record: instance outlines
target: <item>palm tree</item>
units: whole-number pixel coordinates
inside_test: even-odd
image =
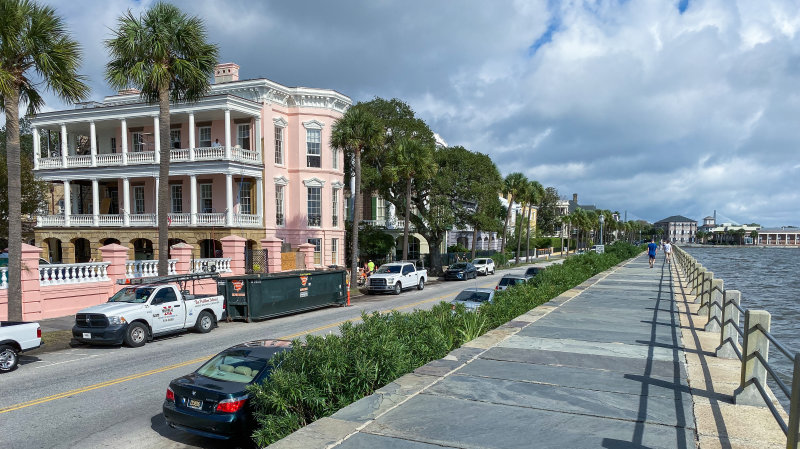
[[[110,53],[111,59],[106,68],[106,79],[113,88],[122,89],[134,86],[140,90],[142,99],[151,104],[159,104],[159,119],[160,149],[159,176],[160,182],[157,195],[158,215],[158,274],[164,276],[168,271],[168,216],[170,203],[169,190],[170,143],[168,138],[170,130],[170,102],[196,102],[209,91],[210,77],[217,62],[218,47],[206,41],[207,35],[204,23],[199,17],[189,16],[173,5],[159,1],[137,19],[130,10],[120,17],[112,38],[104,42]]]
[[[529,188],[530,186],[526,178],[525,183],[521,185],[517,193],[518,201],[521,205],[523,209],[530,206],[529,201]],[[516,221],[517,222],[516,231],[515,231],[517,238],[516,263],[518,264],[520,260],[521,243],[522,229],[523,224],[521,215]]]
[[[28,0],[0,0],[0,109],[5,112],[8,186],[9,256],[8,277],[8,320],[22,321],[21,260],[22,231],[21,226],[21,182],[19,112],[20,102],[27,103],[27,114],[33,114],[43,106],[44,102],[37,88],[42,84],[57,96],[66,101],[76,102],[86,97],[90,88],[84,83],[85,77],[77,73],[81,60],[81,49],[79,44],[69,36],[62,20],[50,6],[42,6]],[[35,79],[29,77],[32,71]]]
[[[408,260],[408,246],[411,204],[412,184],[414,180],[423,181],[429,179],[434,175],[436,167],[433,156],[433,148],[415,139],[403,136],[395,145],[389,158],[391,162],[389,170],[394,178],[406,181],[405,204],[405,218],[403,240],[403,253],[402,260]]]
[[[331,146],[345,150],[347,157],[353,157],[354,180],[355,184],[353,192],[353,215],[351,243],[351,280],[350,285],[357,285],[358,263],[359,254],[358,249],[358,237],[359,225],[362,218],[362,208],[360,203],[361,177],[361,160],[362,154],[377,148],[382,144],[384,136],[384,130],[380,121],[361,104],[357,104],[346,111],[342,117],[332,126]]]
[[[519,191],[527,182],[526,178],[522,173],[516,172],[510,174],[505,178],[503,192],[507,197],[508,203],[508,207],[503,230],[503,239],[501,243],[501,252],[504,252],[506,246],[508,222],[509,222],[513,205],[513,201]]]
[[[531,208],[535,205],[537,206],[541,204],[545,191],[542,185],[537,181],[534,180],[529,183],[527,190],[528,214],[527,212],[528,224],[526,242],[526,262],[529,257],[531,218]]]

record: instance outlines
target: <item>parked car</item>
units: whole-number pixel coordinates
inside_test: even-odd
[[[528,267],[525,272],[523,276],[527,279],[533,278],[535,276],[545,269],[543,268],[545,267],[537,267],[533,266],[535,267]]]
[[[141,278],[127,280],[136,284],[122,288],[105,303],[80,310],[76,315],[76,320],[72,330],[73,338],[81,342],[92,344],[125,344],[131,347],[140,347],[157,336],[180,332],[191,329],[201,333],[206,333],[212,330],[223,316],[225,308],[224,295],[193,295],[179,286],[191,281],[218,277],[213,273],[198,274],[166,276],[154,279]]]
[[[465,281],[469,279],[473,279],[477,277],[477,269],[472,263],[466,262],[457,262],[457,263],[450,265],[445,272],[444,275],[445,280],[461,280]]]
[[[367,290],[369,294],[380,292],[391,292],[398,296],[403,290],[415,287],[419,290],[423,290],[427,279],[427,270],[423,269],[417,269],[414,263],[410,262],[394,262],[381,265],[376,272],[367,279]]]
[[[460,292],[451,302],[453,308],[454,310],[457,304],[462,304],[466,307],[467,311],[476,311],[480,305],[484,303],[491,303],[494,296],[494,290],[487,288],[469,288]]]
[[[524,275],[510,274],[505,274],[500,280],[498,284],[495,288],[496,291],[501,291],[513,286],[524,284],[527,280]]]
[[[22,322],[2,321],[0,324],[0,373],[9,372],[15,370],[18,364],[20,353],[37,348],[41,346],[41,329],[39,324],[35,322]]]
[[[472,263],[475,267],[478,273],[479,274],[484,275],[495,274],[495,269],[494,260],[490,258],[480,258],[472,260]]]
[[[291,349],[291,340],[258,340],[236,345],[225,350],[213,357],[192,373],[172,380],[167,388],[165,400],[162,407],[167,424],[171,427],[199,435],[217,439],[230,439],[240,436],[247,439],[252,433],[254,424],[247,386],[251,384],[264,382],[271,373],[270,360],[278,354]]]

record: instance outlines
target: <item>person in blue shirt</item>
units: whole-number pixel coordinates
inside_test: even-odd
[[[653,268],[655,260],[658,247],[659,246],[655,243],[654,243],[653,239],[650,239],[648,245],[647,244],[648,249],[649,263],[650,268]]]

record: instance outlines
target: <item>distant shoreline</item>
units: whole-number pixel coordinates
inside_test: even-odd
[[[718,245],[704,244],[688,243],[678,244],[678,246],[686,248],[772,248],[795,249],[800,249],[800,246],[796,245],[729,245]]]

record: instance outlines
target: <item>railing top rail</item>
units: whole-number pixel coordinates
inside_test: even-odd
[[[755,327],[757,329],[773,344],[792,362],[795,360],[795,355],[787,348],[779,342],[775,338],[772,334],[764,329],[760,324],[756,324]]]

